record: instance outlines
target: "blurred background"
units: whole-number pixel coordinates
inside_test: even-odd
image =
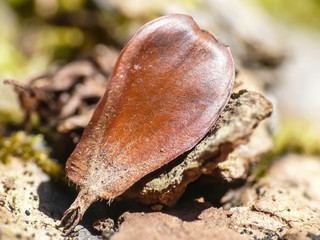
[[[291,1],[287,0],[227,0],[176,0],[147,1],[139,0],[26,0],[0,0],[0,80],[9,79],[25,82],[36,76],[40,75],[57,65],[65,64],[86,56],[103,45],[120,51],[134,32],[147,22],[162,15],[173,13],[183,13],[191,15],[202,28],[214,32],[225,44],[229,45],[234,56],[237,68],[256,78],[269,98],[276,104],[274,116],[274,131],[282,129],[281,135],[286,134],[286,141],[298,141],[292,147],[301,152],[301,144],[312,145],[306,152],[319,153],[320,119],[320,13],[320,0]],[[9,122],[21,123],[23,116],[13,89],[0,83],[0,120],[2,124]]]

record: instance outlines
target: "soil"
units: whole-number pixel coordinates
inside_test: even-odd
[[[320,186],[320,158],[295,155],[287,155],[279,159],[271,168],[268,175],[251,185],[230,191],[225,196],[231,202],[238,202],[237,206],[228,207],[228,203],[220,207],[215,207],[212,203],[201,198],[182,200],[173,208],[160,211],[152,211],[144,206],[123,201],[117,202],[108,207],[106,202],[94,205],[77,228],[77,232],[67,238],[89,239],[138,239],[238,239],[320,239],[320,195],[318,190]],[[72,201],[72,194],[68,194],[51,182],[47,176],[34,164],[30,162],[24,163],[18,159],[13,159],[10,164],[0,164],[1,179],[0,212],[0,233],[1,239],[66,239],[59,227],[59,220],[63,212]],[[101,215],[108,214],[114,219],[102,219]],[[94,221],[95,229],[102,232],[100,234],[91,227]],[[207,191],[216,191],[208,187]]]

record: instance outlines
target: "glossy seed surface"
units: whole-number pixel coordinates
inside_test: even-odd
[[[212,34],[201,30],[191,17],[186,15],[168,15],[148,23],[135,34],[121,53],[111,76],[105,93],[98,105],[89,124],[84,131],[82,138],[69,158],[66,165],[67,175],[71,181],[80,186],[81,190],[76,201],[66,213],[64,217],[71,212],[77,211],[78,216],[71,217],[73,222],[77,222],[89,205],[98,198],[113,199],[121,194],[142,177],[164,165],[183,153],[189,150],[199,142],[214,124],[228,100],[233,86],[234,76],[234,64],[229,48],[218,41]],[[69,223],[68,228],[75,227]]]

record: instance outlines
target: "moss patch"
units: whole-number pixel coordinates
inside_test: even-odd
[[[45,146],[43,138],[43,135],[39,134],[35,135],[28,135],[22,131],[13,133],[10,137],[0,137],[0,159],[2,163],[8,163],[12,157],[19,157],[23,161],[33,161],[46,173],[53,179],[59,181],[65,178],[65,173],[62,166],[56,162],[48,156],[49,150]]]
[[[299,1],[281,0],[283,1],[275,0],[260,0],[258,1],[253,1],[252,4],[258,4],[273,16],[281,20],[287,21],[289,23],[297,25],[301,27],[312,28],[319,31],[320,27],[320,0],[311,0]]]
[[[320,155],[320,137],[318,132],[315,126],[309,122],[304,120],[287,120],[282,123],[280,128],[273,137],[273,141],[274,145],[272,150],[260,161],[253,172],[254,179],[259,179],[264,176],[269,168],[277,157],[281,156],[287,153],[296,153],[304,155],[308,155],[313,156]]]

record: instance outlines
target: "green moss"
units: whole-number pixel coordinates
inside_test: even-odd
[[[258,180],[265,175],[272,164],[278,157],[283,155],[287,153],[295,153],[299,154],[315,156],[320,155],[320,139],[319,132],[315,126],[309,122],[304,120],[288,120],[283,122],[280,128],[273,137],[273,141],[274,145],[272,150],[267,154],[264,157],[257,165],[253,172],[254,179]]]
[[[277,18],[299,26],[305,27],[309,28],[312,27],[316,30],[320,30],[320,0],[312,0],[296,1],[284,0],[280,1],[278,0],[259,0],[257,1],[250,1],[254,4],[257,4],[263,8],[272,15]]]
[[[11,110],[0,109],[0,124],[4,125],[9,123],[12,124],[16,125],[21,124],[21,123],[23,120],[23,113],[20,111],[15,109]]]
[[[15,133],[8,137],[0,137],[0,160],[4,163],[8,163],[12,157],[19,157],[23,161],[33,161],[46,173],[54,180],[65,182],[65,173],[62,166],[54,161],[54,160],[48,157],[49,150],[44,147],[43,135],[40,134],[36,135],[27,135],[24,131],[20,131]]]
[[[315,126],[309,122],[302,120],[287,121],[283,122],[282,126],[279,132],[275,135],[274,140],[274,152],[281,154],[288,152],[293,152],[302,154],[313,155],[320,155],[320,141],[319,132]]]

